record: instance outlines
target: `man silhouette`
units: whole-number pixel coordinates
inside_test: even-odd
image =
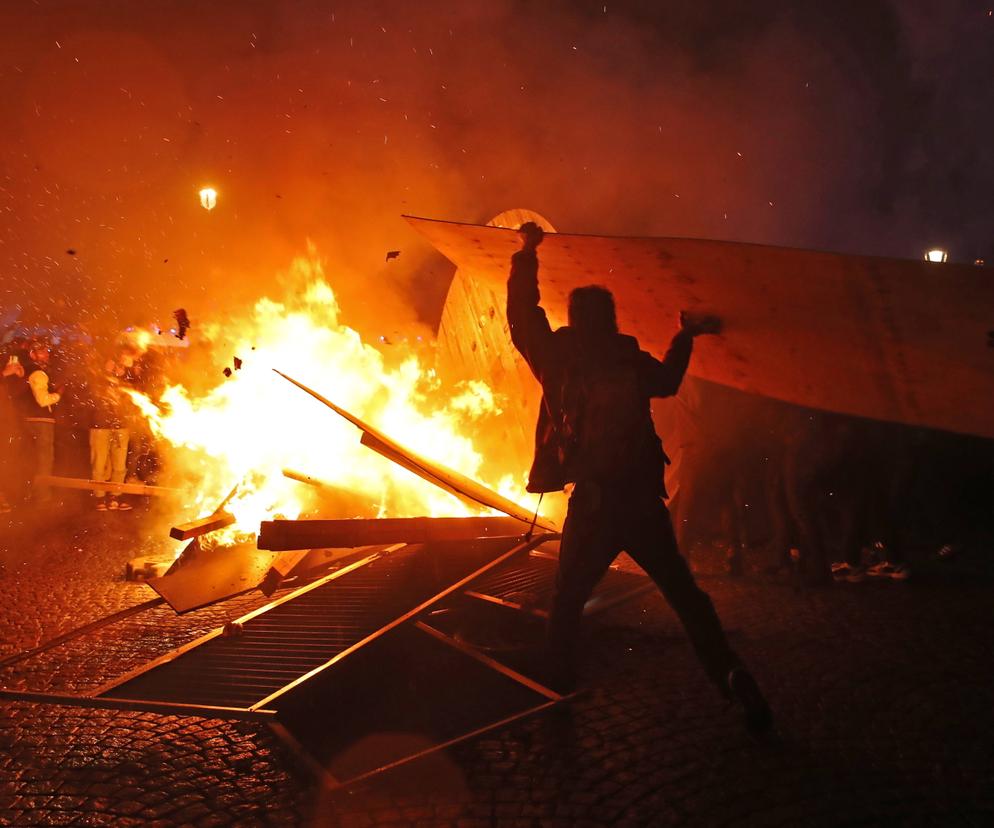
[[[577,634],[586,600],[615,557],[624,550],[647,572],[676,612],[705,671],[723,695],[742,704],[748,729],[759,732],[770,730],[773,716],[754,679],[729,645],[709,596],[697,586],[678,548],[667,506],[663,475],[666,458],[651,419],[650,399],[675,395],[687,369],[695,336],[720,332],[720,320],[681,313],[681,326],[662,361],[641,350],[635,338],[618,333],[613,296],[605,287],[591,286],[574,289],[569,298],[568,325],[553,331],[539,302],[537,249],[545,237],[542,229],[530,221],[519,228],[523,248],[513,255],[508,283],[507,314],[512,340],[541,385],[543,396],[537,427],[535,456],[527,488],[533,492],[555,491],[574,483],[563,530],[555,594],[546,635],[552,684],[564,691],[574,686]]]

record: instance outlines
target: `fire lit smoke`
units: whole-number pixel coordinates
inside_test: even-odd
[[[407,344],[392,345],[387,356],[341,321],[338,302],[315,251],[293,261],[287,281],[301,288],[282,299],[261,298],[244,318],[200,324],[201,334],[218,362],[230,365],[236,356],[241,366],[212,388],[200,394],[181,383],[170,383],[154,398],[132,394],[157,437],[169,445],[168,483],[191,493],[183,511],[191,518],[214,511],[234,485],[238,489],[225,508],[236,517],[236,524],[221,537],[222,544],[258,530],[259,521],[278,517],[295,518],[314,507],[320,494],[322,517],[432,516],[473,514],[469,506],[361,446],[356,428],[281,379],[271,369],[275,367],[292,374],[418,453],[475,478],[521,503],[528,502],[509,474],[500,479],[483,479],[483,458],[466,432],[470,428],[485,428],[501,411],[488,385],[478,380],[445,390],[423,354]],[[320,491],[283,476],[287,468],[323,481]],[[525,465],[508,458],[509,469],[522,469]]]

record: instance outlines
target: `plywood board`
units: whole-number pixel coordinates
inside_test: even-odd
[[[241,544],[236,546],[197,551],[196,555],[186,556],[183,564],[162,577],[150,579],[147,583],[179,614],[208,605],[254,588],[262,582],[277,556],[274,552],[259,551],[254,544]]]
[[[644,348],[661,356],[676,329],[679,310],[715,313],[726,322],[723,335],[698,339],[691,365],[691,374],[744,391],[826,410],[994,438],[994,407],[988,402],[994,382],[994,277],[988,268],[830,253],[730,242],[688,239],[603,237],[549,233],[539,250],[542,299],[554,325],[565,323],[566,298],[574,287],[594,283],[605,285],[615,293],[621,330],[637,337]],[[506,229],[408,217],[409,222],[472,281],[487,285],[497,296],[503,296],[511,255],[521,245],[517,233]]]

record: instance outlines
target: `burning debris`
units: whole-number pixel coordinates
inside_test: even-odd
[[[180,366],[155,393],[128,392],[157,438],[170,447],[162,479],[183,493],[183,512],[202,515],[170,527],[171,539],[188,542],[162,578],[150,578],[150,584],[181,612],[273,579],[277,583],[295,564],[301,553],[272,553],[256,547],[256,534],[264,522],[279,538],[269,543],[279,550],[347,545],[341,538],[417,537],[524,534],[536,525],[547,529],[553,526],[532,509],[517,504],[524,491],[512,483],[515,457],[485,460],[468,435],[479,426],[493,427],[501,408],[484,382],[460,383],[447,390],[411,343],[405,342],[388,358],[341,322],[336,296],[315,257],[297,259],[287,276],[296,287],[285,301],[262,298],[248,315],[222,322],[208,321],[201,326],[196,349],[253,354],[250,362],[234,356],[223,370],[226,382],[203,389],[203,377]],[[281,383],[271,366],[294,366],[294,373],[318,378],[322,387],[332,387],[348,409],[338,406],[289,376],[284,377],[342,416],[339,420]],[[311,546],[298,545],[314,531],[296,519],[306,515],[335,520]],[[190,325],[185,309],[173,313],[184,337]],[[422,522],[442,515],[451,521],[436,525]],[[490,512],[512,517],[475,517]]]
[[[191,323],[185,309],[179,308],[173,312],[173,318],[176,320],[177,326],[176,338],[183,341],[187,332],[191,327]],[[164,261],[168,262],[168,258]]]

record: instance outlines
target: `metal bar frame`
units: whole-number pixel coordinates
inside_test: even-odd
[[[0,669],[22,661],[77,638],[134,615],[165,603],[164,599],[157,597],[95,620],[53,638],[35,647],[22,651],[17,652],[0,659]]]
[[[422,621],[416,621],[414,627],[494,670],[552,701],[558,701],[562,699],[562,695],[474,648],[454,638]]]
[[[223,627],[219,627],[192,641],[180,646],[137,668],[102,685],[93,693],[94,697],[102,696],[111,690],[153,669],[165,664],[223,634]],[[383,554],[393,551],[404,544],[400,544],[376,552],[252,611],[238,619],[233,623],[244,623],[308,592],[372,562]]]
[[[276,714],[275,710],[261,709],[252,709],[204,705],[197,705],[149,700],[133,699],[102,698],[91,696],[78,696],[0,689],[0,701],[20,701],[96,709],[124,710],[150,712],[168,715],[255,721],[271,721]]]
[[[463,589],[470,583],[515,556],[527,552],[556,535],[540,535],[522,542],[448,587],[334,656],[325,663],[314,668],[297,679],[253,705],[251,709],[262,708],[276,701],[282,696],[338,663],[353,653],[375,641],[399,626],[415,618],[427,609],[452,594]]]
[[[341,791],[354,785],[397,769],[432,755],[491,732],[518,722],[537,714],[545,712],[562,703],[572,701],[581,693],[577,692],[557,699],[548,701],[451,739],[411,755],[366,772],[333,786],[332,791]]]
[[[594,616],[655,589],[655,584],[648,576],[644,576],[645,582],[637,585],[611,598],[600,601],[596,595],[592,596],[584,606],[584,615],[588,617]]]
[[[492,595],[471,590],[466,590],[463,594],[474,599],[499,606],[503,608],[532,615],[538,618],[547,619],[549,615],[549,611],[538,608],[527,608],[521,604],[497,597]]]
[[[324,787],[333,789],[339,787],[342,783],[317,761],[314,757],[288,729],[276,717],[266,720],[266,725],[283,744],[299,767]]]

